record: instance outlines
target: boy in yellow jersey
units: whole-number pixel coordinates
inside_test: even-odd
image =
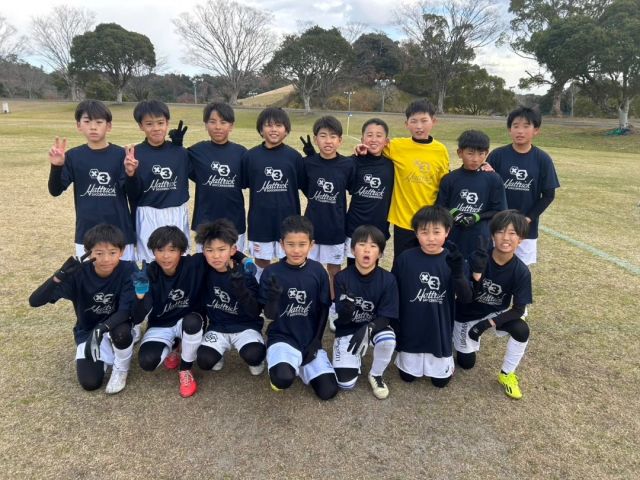
[[[407,249],[418,245],[415,233],[411,227],[411,218],[421,207],[435,205],[441,179],[450,171],[448,151],[443,144],[433,139],[430,133],[436,122],[435,109],[432,103],[425,99],[410,102],[405,112],[406,118],[405,125],[412,136],[391,139],[383,151],[383,155],[392,160],[395,169],[394,186],[388,220],[394,227],[394,258]],[[367,150],[359,144],[356,150],[357,154],[366,154]]]

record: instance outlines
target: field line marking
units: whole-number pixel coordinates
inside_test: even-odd
[[[614,256],[608,253],[578,240],[576,240],[560,232],[544,226],[539,226],[539,230],[552,236],[565,241],[578,248],[594,255],[618,266],[636,275],[640,276],[640,267],[637,266],[627,261]]]

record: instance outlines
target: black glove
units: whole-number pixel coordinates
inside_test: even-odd
[[[478,273],[483,274],[486,268],[488,261],[489,256],[487,250],[487,239],[483,236],[478,236],[478,247],[472,253],[470,260],[470,268],[472,273]]]
[[[283,291],[282,287],[275,276],[271,276],[266,282],[266,293],[268,301],[273,301],[279,299]]]
[[[230,278],[232,286],[235,290],[241,289],[244,285],[244,275],[245,275],[243,266],[238,262],[234,262],[233,266],[230,270]]]
[[[99,323],[92,331],[89,337],[85,343],[85,357],[87,360],[91,359],[96,362],[101,360],[101,356],[100,347],[104,334],[108,331],[108,327],[103,323]]]
[[[307,137],[306,142],[302,136],[299,137],[303,145],[303,153],[307,156],[311,156],[315,154],[316,152],[309,135],[307,135]]]
[[[460,221],[459,225],[465,227],[470,227],[474,225],[480,221],[480,217],[479,214],[475,213],[471,214],[472,213],[468,213],[466,214],[462,214],[464,215],[462,219]]]
[[[170,130],[168,134],[173,144],[177,146],[183,146],[183,142],[188,126],[183,126],[183,121],[180,119],[177,129]]]
[[[70,256],[58,270],[54,273],[54,277],[62,282],[71,277],[81,266],[84,261],[90,254],[90,252],[86,252],[82,257],[78,258],[79,257]],[[95,258],[89,260],[89,262],[95,261]]]
[[[366,352],[368,345],[371,326],[367,323],[365,323],[354,332],[348,345],[347,352],[357,355],[363,356]]]
[[[321,340],[314,338],[305,351],[303,357],[302,365],[306,365],[315,359],[318,351],[322,348]]]
[[[338,315],[338,319],[335,320],[334,324],[344,326],[351,323],[354,311],[356,307],[355,302],[355,296],[352,292],[348,292],[340,295],[337,305]]]
[[[462,254],[454,243],[448,242],[446,246],[448,250],[448,252],[445,258],[446,262],[450,268],[454,278],[459,278],[464,276],[464,258]]]
[[[491,328],[491,324],[488,320],[484,320],[477,323],[469,330],[468,334],[471,339],[478,342],[480,336],[488,329]]]
[[[138,298],[142,298],[149,290],[150,281],[149,277],[147,273],[147,267],[146,260],[142,260],[142,267],[139,271],[136,265],[136,271],[133,272],[131,276],[134,287],[135,293]]]
[[[456,208],[454,208],[450,210],[450,214],[452,215],[454,224],[457,225],[461,225],[461,223],[465,217],[465,213],[460,211]]]
[[[388,327],[390,323],[390,319],[382,316],[378,316],[380,317],[377,317],[371,322],[372,326],[373,332],[378,332]]]

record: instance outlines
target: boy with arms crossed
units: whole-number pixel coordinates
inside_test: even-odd
[[[103,223],[117,226],[125,235],[125,246],[123,252],[123,260],[134,260],[134,251],[135,235],[125,192],[125,180],[124,167],[125,149],[109,143],[105,136],[111,131],[112,113],[102,102],[95,100],[85,100],[76,106],[75,117],[78,131],[87,139],[87,143],[66,151],[67,142],[57,137],[49,152],[51,167],[48,185],[49,193],[53,196],[60,196],[73,182],[74,186],[74,204],[76,212],[75,239],[77,257],[84,255],[83,238],[87,231],[95,225]]]

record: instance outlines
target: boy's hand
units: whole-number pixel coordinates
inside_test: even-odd
[[[449,250],[445,258],[446,262],[450,268],[454,278],[459,278],[464,276],[464,257],[455,244],[451,242],[447,242],[446,247]]]
[[[142,262],[142,267],[139,271],[136,264],[136,271],[133,272],[131,276],[137,298],[142,299],[149,290],[150,282],[149,277],[147,273],[147,265],[145,259]]]
[[[108,327],[103,323],[99,323],[92,331],[89,337],[85,343],[85,357],[87,360],[91,358],[94,362],[101,361],[101,354],[100,347],[104,334],[108,331]]]
[[[315,154],[316,152],[310,138],[310,135],[307,135],[306,142],[302,136],[299,137],[303,145],[303,153],[307,156],[311,156]]]
[[[487,240],[484,236],[478,236],[478,247],[472,253],[470,260],[470,269],[473,274],[478,274],[482,275],[484,272],[488,263]]]
[[[359,143],[361,144],[357,144],[354,148],[354,154],[357,156],[364,156],[368,154],[368,148],[365,144]]]
[[[335,324],[342,325],[346,325],[352,321],[353,314],[356,308],[355,301],[355,295],[350,292],[340,294],[340,298],[338,299],[339,307],[339,314],[338,318],[335,322]]]
[[[475,213],[471,214],[472,213],[465,213],[467,214],[462,214],[463,216],[459,224],[460,225],[467,228],[472,226],[479,222],[480,218],[479,214]]]
[[[271,276],[266,282],[266,286],[267,300],[271,301],[279,299],[283,291],[282,287],[275,276]]]
[[[170,130],[168,134],[173,144],[177,146],[183,146],[184,137],[189,126],[183,126],[183,121],[180,119],[177,129]]]
[[[56,166],[60,166],[64,165],[66,148],[67,148],[67,141],[66,137],[61,140],[57,137],[56,137],[53,145],[50,149],[48,153],[50,164]]]
[[[370,333],[371,329],[371,325],[369,323],[365,323],[354,332],[348,345],[347,352],[357,356],[364,356],[368,347]]]
[[[314,338],[305,351],[303,357],[302,365],[306,365],[315,359],[318,351],[322,348],[321,340]]]
[[[450,213],[453,219],[454,224],[459,226],[462,225],[462,222],[465,216],[465,213],[460,211],[456,208],[450,209]]]
[[[235,288],[242,287],[244,284],[244,275],[245,275],[243,266],[238,262],[233,262],[233,265],[229,267],[230,277],[232,285]]]
[[[82,257],[78,258],[79,257],[70,256],[58,270],[53,274],[54,278],[61,282],[63,282],[67,279],[74,275],[76,271],[80,268],[82,264],[88,256],[90,256],[91,252],[86,252]],[[89,263],[95,261],[95,258],[90,258]]]
[[[484,162],[486,163],[481,164],[479,168],[478,167],[478,171],[489,172],[493,172],[495,171],[492,166],[488,163]]]
[[[135,156],[134,145],[126,145],[125,148],[125,159],[124,161],[125,173],[130,177],[134,175],[138,167],[139,163]]]
[[[488,329],[492,326],[489,320],[484,320],[477,323],[470,329],[468,334],[471,339],[477,342],[482,334]]]

